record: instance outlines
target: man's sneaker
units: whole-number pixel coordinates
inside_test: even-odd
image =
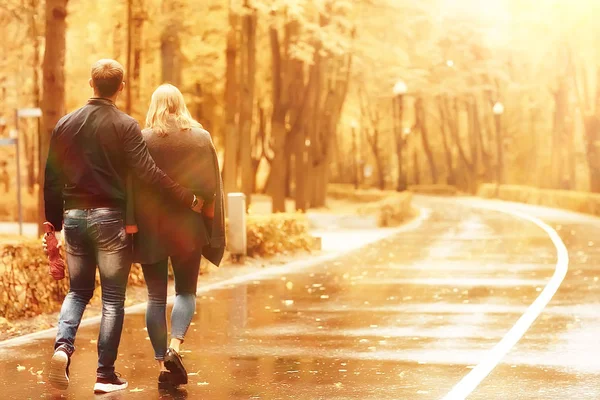
[[[94,386],[94,393],[98,394],[109,393],[126,389],[128,386],[128,382],[115,373],[112,377],[108,378],[102,378],[98,377]]]
[[[175,385],[188,384],[188,379],[187,372],[184,366],[181,358],[179,354],[173,349],[169,348],[166,353],[164,360],[164,364],[171,374],[171,382]]]
[[[51,360],[49,368],[49,374],[48,379],[51,385],[57,389],[64,390],[68,388],[69,382],[69,372],[70,358],[66,352],[60,348],[55,351],[55,352]]]

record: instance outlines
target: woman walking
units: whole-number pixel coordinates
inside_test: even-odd
[[[177,204],[165,193],[158,188],[139,181],[134,182],[135,217],[140,232],[134,238],[135,259],[141,264],[148,289],[148,302],[146,320],[148,332],[159,368],[159,387],[187,384],[187,373],[180,356],[180,349],[195,312],[197,279],[202,255],[217,266],[221,261],[225,246],[222,182],[216,153],[210,134],[192,118],[187,108],[182,94],[175,86],[166,84],[161,86],[153,93],[146,121],[146,129],[142,132],[153,159],[172,179],[199,194],[204,203],[203,214],[198,214]],[[173,268],[176,295],[171,316],[171,339],[168,345],[166,313],[169,257]]]

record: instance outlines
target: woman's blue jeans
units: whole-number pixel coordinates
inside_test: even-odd
[[[194,316],[196,303],[196,290],[201,258],[201,249],[182,256],[170,255],[175,281],[176,296],[171,315],[171,337],[183,340]],[[167,329],[166,312],[168,281],[168,258],[156,263],[142,265],[144,276],[149,291],[146,318],[147,329],[157,360],[163,360],[167,349]]]

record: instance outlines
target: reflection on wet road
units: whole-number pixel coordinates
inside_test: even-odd
[[[155,368],[142,314],[128,315],[117,368],[131,383],[127,392],[97,398],[126,399],[182,398],[199,399],[441,399],[506,333],[540,293],[554,272],[557,251],[546,233],[533,224],[502,213],[473,208],[470,201],[420,198],[417,204],[432,209],[430,217],[417,229],[402,233],[314,267],[208,292],[198,297],[198,308],[183,353],[191,377],[188,387],[174,394],[157,391]],[[587,218],[571,222],[567,213],[553,211],[540,216],[557,229],[569,251],[572,261],[568,276],[548,307],[526,335],[470,397],[474,399],[599,399],[600,391],[595,378],[600,370],[600,361],[593,356],[599,347],[595,336],[600,324],[596,317],[600,286],[597,265],[600,255],[591,241],[600,234],[600,220]],[[0,348],[0,389],[10,398],[61,398],[44,384],[42,371],[51,352],[52,339],[42,339],[17,348]],[[81,328],[72,367],[72,385],[62,399],[93,398],[97,326]]]

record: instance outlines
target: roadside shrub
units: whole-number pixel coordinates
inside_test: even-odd
[[[42,250],[40,240],[30,239],[9,239],[0,247],[0,317],[11,319],[30,317],[44,313],[51,313],[59,310],[63,299],[69,289],[68,272],[65,279],[56,281],[49,276],[47,259]],[[133,264],[131,271],[128,284],[134,286],[144,285],[143,274],[141,268],[138,264]],[[96,288],[92,302],[99,301],[101,295],[99,274],[96,275]]]
[[[413,193],[431,195],[449,196],[453,196],[457,195],[458,191],[455,186],[439,184],[440,185],[415,185],[409,186],[408,190]]]
[[[57,311],[68,289],[68,280],[54,281],[48,274],[48,266],[46,258],[42,251],[40,241],[27,240],[20,242],[14,242],[4,245],[0,252],[0,316],[10,319],[33,316],[39,314]]]
[[[484,184],[479,187],[478,196],[486,198],[497,198],[503,200],[550,207],[566,209],[578,212],[600,216],[600,194],[585,192],[561,190],[540,189],[532,187],[513,185],[500,185],[500,188],[495,184]]]
[[[312,248],[313,240],[309,233],[308,221],[305,215],[301,213],[280,213],[268,215],[249,215],[247,221],[247,255],[250,257],[262,256],[262,257],[291,252],[299,250],[309,250]]]
[[[40,240],[13,236],[0,238],[0,309],[0,317],[11,319],[31,317],[39,314],[55,312],[59,310],[63,299],[68,291],[68,276],[60,281],[56,281],[49,276],[47,258],[43,253]],[[274,214],[262,216],[249,216],[247,222],[248,257],[271,256],[276,254],[292,252],[296,250],[311,250],[313,241],[308,232],[308,222],[304,214]],[[143,286],[145,283],[141,266],[133,263],[128,284],[132,286]],[[99,302],[101,295],[99,276],[96,275],[96,288],[92,302]],[[201,274],[208,271],[208,262],[202,261]]]
[[[328,184],[328,197],[333,199],[346,200],[358,203],[370,203],[368,204],[363,204],[357,209],[358,215],[376,215],[378,226],[383,227],[387,227],[399,225],[409,218],[411,218],[415,213],[411,205],[413,193],[409,191],[400,192],[389,190],[381,190],[373,188],[367,189],[355,189],[353,185],[349,184]]]
[[[379,227],[390,227],[399,225],[408,219],[412,217],[415,213],[411,205],[413,193],[407,192],[385,192],[389,194],[381,200],[359,208],[359,214],[364,215],[376,215]]]
[[[399,192],[387,190],[381,190],[373,188],[365,189],[355,189],[353,185],[349,184],[329,184],[327,188],[327,197],[334,199],[343,199],[358,202],[375,202],[380,201],[390,196],[397,194]]]

